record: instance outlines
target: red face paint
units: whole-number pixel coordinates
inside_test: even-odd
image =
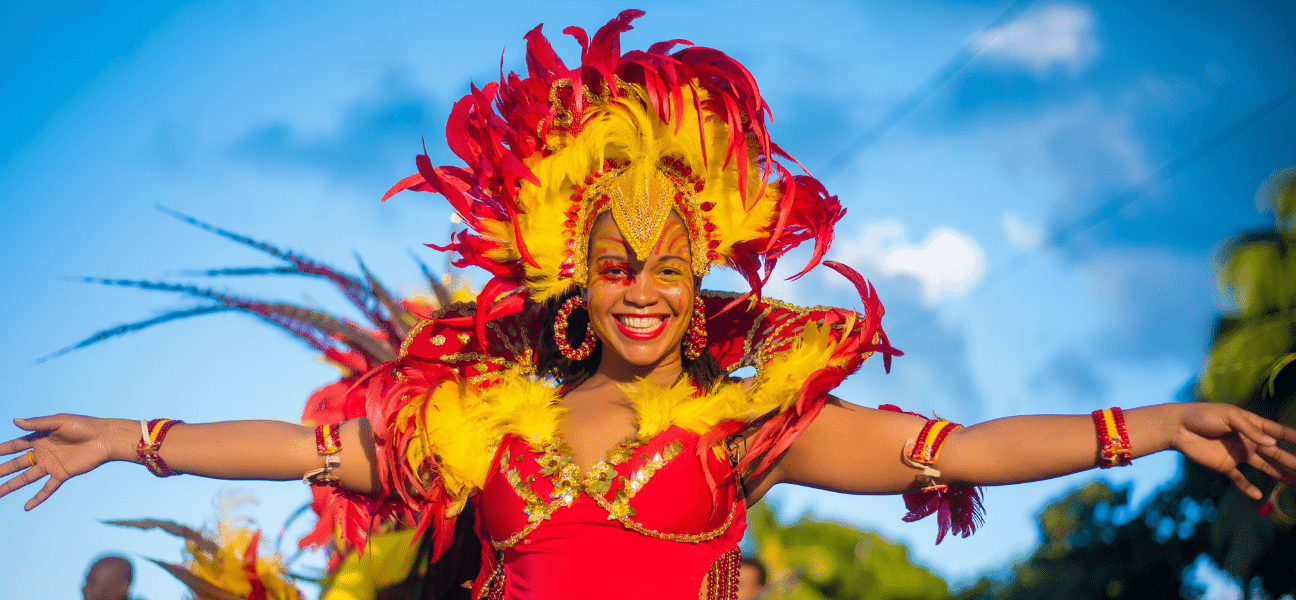
[[[690,322],[694,299],[695,284],[691,270],[689,238],[683,222],[672,213],[651,253],[643,260],[639,260],[624,239],[609,213],[603,213],[591,229],[589,259],[591,276],[587,293],[587,303],[595,330],[605,345],[603,359],[638,370],[680,369],[681,342]]]

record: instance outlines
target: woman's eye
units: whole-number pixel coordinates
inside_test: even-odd
[[[599,269],[599,274],[606,277],[623,277],[629,274],[625,266],[612,264],[614,265],[606,265]]]

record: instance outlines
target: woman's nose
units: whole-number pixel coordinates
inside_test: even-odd
[[[626,288],[625,299],[627,303],[638,306],[646,306],[655,302],[658,297],[658,291],[655,283],[652,277],[646,273],[641,273],[634,277]]]

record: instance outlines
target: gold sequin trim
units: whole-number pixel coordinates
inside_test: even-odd
[[[503,541],[491,540],[492,547],[498,551],[510,548],[518,543],[537,528],[542,521],[550,519],[557,508],[571,506],[576,498],[580,469],[561,449],[561,444],[551,441],[539,447],[533,444],[533,450],[544,452],[534,460],[540,468],[538,474],[549,479],[553,488],[547,501],[534,491],[530,484],[534,482],[534,475],[523,480],[519,468],[511,465],[509,449],[501,455],[499,471],[525,504],[523,511],[528,517],[528,525]]]
[[[715,538],[724,533],[734,521],[736,509],[732,508],[724,523],[717,529],[699,534],[677,534],[662,532],[648,528],[632,520],[628,517],[616,518],[622,525],[638,533],[652,537],[669,541],[695,543],[705,542]],[[604,498],[596,496],[593,499],[610,514],[612,510],[612,503]]]
[[[662,450],[656,453],[629,477],[620,477],[624,484],[616,494],[609,510],[608,520],[618,519],[637,516],[633,507],[629,506],[629,502],[658,471],[683,450],[680,440],[676,440]]]
[[[803,307],[763,296],[762,301],[766,305],[764,309],[754,320],[744,339],[742,359],[723,367],[727,373],[748,366],[754,366],[759,374],[763,373],[764,365],[775,356],[783,352],[787,348],[776,348],[772,345],[779,341],[778,336],[785,334],[789,337],[798,333],[799,329],[787,332],[783,331],[791,325],[802,329],[805,325],[799,320],[814,312],[827,312],[835,308],[825,306]],[[793,313],[772,324],[764,323],[770,314],[778,308]],[[703,291],[701,295],[729,299],[739,298],[742,294],[731,292]],[[875,342],[880,340],[880,336],[875,333]],[[766,329],[762,331],[762,325],[767,325]],[[784,337],[783,342],[789,341]]]
[[[442,318],[448,313],[452,312],[457,316],[471,316],[476,314],[476,307],[474,303],[468,302],[459,302],[447,306],[435,311],[427,318],[420,321],[406,336],[402,343],[398,354],[399,358],[403,358],[407,355],[409,347],[418,336],[422,329],[436,320]]]
[[[608,450],[605,457],[597,461],[591,466],[582,483],[582,487],[587,494],[594,496],[603,496],[610,490],[612,483],[619,477],[613,466],[629,461],[633,454],[634,449],[642,445],[636,435],[632,435]]]

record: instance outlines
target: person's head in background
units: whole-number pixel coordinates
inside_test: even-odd
[[[94,562],[88,571],[82,591],[84,600],[128,600],[133,576],[133,568],[131,563],[123,557],[114,555],[107,555]]]
[[[765,588],[767,575],[763,563],[755,557],[744,556],[741,562],[737,600],[752,600],[759,597]]]

